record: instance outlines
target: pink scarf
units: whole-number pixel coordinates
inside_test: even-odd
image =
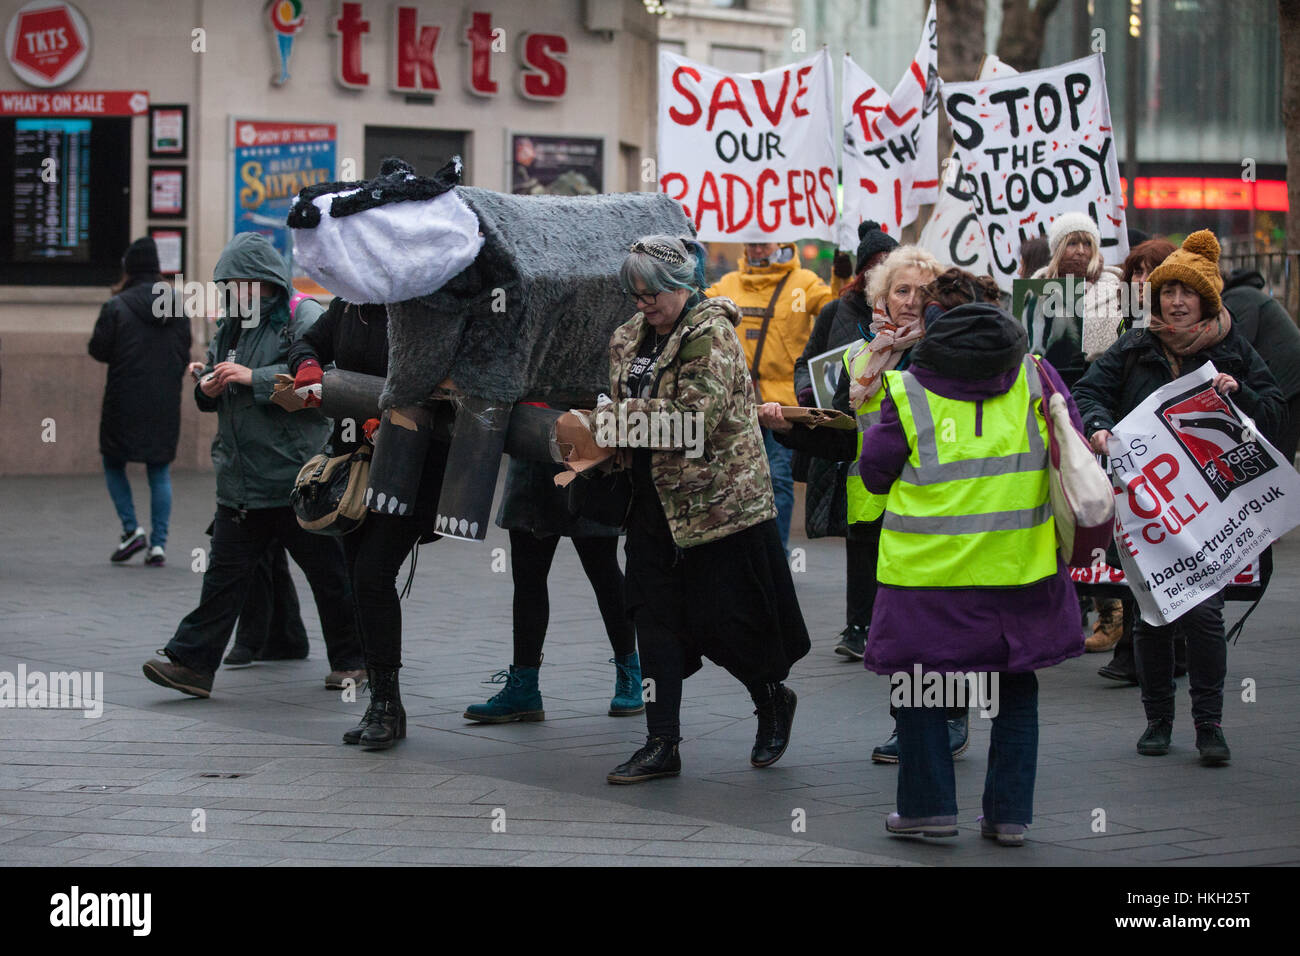
[[[864,374],[850,383],[850,403],[855,412],[883,386],[883,373],[896,367],[903,353],[925,335],[924,316],[918,316],[916,320],[905,324],[896,324],[889,317],[879,301],[873,311],[873,318],[869,328],[874,338],[864,346],[871,354]],[[860,354],[860,348],[850,360]]]
[[[1152,314],[1149,321],[1151,331],[1157,336],[1170,363],[1175,377],[1181,375],[1181,358],[1199,353],[1223,340],[1231,329],[1232,321],[1230,313],[1224,307],[1217,316],[1193,323],[1174,324],[1159,316]]]

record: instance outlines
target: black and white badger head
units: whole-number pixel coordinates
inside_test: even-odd
[[[286,220],[293,231],[295,264],[314,280],[347,301],[358,303],[393,303],[430,295],[475,261],[483,245],[478,219],[453,188],[460,182],[462,163],[457,155],[432,177],[418,177],[407,163],[395,158],[385,159],[377,178],[362,182],[337,182],[308,187],[299,193]]]

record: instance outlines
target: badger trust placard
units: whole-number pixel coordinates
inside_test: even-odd
[[[1155,625],[1170,623],[1227,585],[1270,544],[1300,522],[1300,475],[1256,430],[1253,422],[1209,384],[1218,370],[1209,363],[1159,389],[1114,427],[1109,444],[1109,461],[1116,494],[1116,533],[1123,568],[1144,620]]]

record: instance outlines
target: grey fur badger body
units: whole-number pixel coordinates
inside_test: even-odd
[[[385,302],[389,315],[389,371],[379,405],[385,410],[427,404],[435,389],[450,378],[465,409],[537,401],[560,405],[589,400],[608,388],[608,344],[614,330],[635,311],[619,289],[618,272],[631,242],[647,234],[693,235],[693,230],[680,205],[659,192],[584,196],[518,196],[458,185],[458,159],[430,179],[417,178],[406,164],[387,159],[377,179],[358,183],[336,183],[304,189],[289,217],[295,240],[295,255],[309,276],[343,298]],[[499,461],[457,452],[461,442],[499,444],[509,412],[476,428],[457,421],[439,512],[440,531],[445,520],[486,532],[487,514],[465,515],[464,495],[456,489],[467,481],[494,488]],[[436,275],[453,256],[473,259],[443,282]],[[466,207],[476,220],[482,244],[473,255],[478,236],[467,237],[462,212]],[[455,464],[473,458],[473,476],[454,473]],[[460,536],[482,539],[479,532]]]

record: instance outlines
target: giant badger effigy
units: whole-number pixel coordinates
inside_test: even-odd
[[[635,311],[619,288],[618,270],[632,241],[647,234],[689,235],[694,232],[679,203],[658,192],[582,196],[517,196],[461,185],[458,157],[432,177],[420,177],[402,160],[387,159],[373,181],[327,183],[302,190],[289,215],[296,264],[328,290],[352,302],[386,304],[389,316],[389,369],[381,390],[363,377],[326,373],[321,410],[336,415],[378,406],[381,416],[368,493],[370,508],[404,514],[413,501],[428,440],[450,440],[448,463],[436,514],[440,534],[481,541],[486,534],[502,453],[550,461],[554,420],[560,413],[519,403],[590,407],[596,395],[608,389],[608,344],[613,331]]]

